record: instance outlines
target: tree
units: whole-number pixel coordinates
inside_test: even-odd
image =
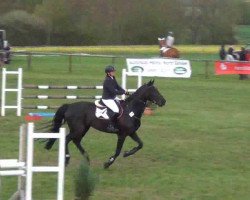
[[[1,16],[0,27],[2,27],[6,30],[8,37],[8,39],[12,45],[39,45],[44,44],[44,33],[45,25],[42,19],[38,18],[38,17],[21,10],[13,10]]]
[[[71,22],[70,23],[69,11],[65,0],[54,0],[52,1],[48,0],[44,0],[42,4],[41,5],[37,5],[35,10],[35,14],[40,17],[44,20],[46,25],[47,41],[47,45],[55,45],[63,43],[67,44],[68,41],[67,38],[73,32],[73,28]]]
[[[247,3],[243,3],[244,0],[164,0],[105,0],[41,0],[9,0],[0,2],[0,11],[1,15],[5,15],[11,11],[18,9],[27,13],[26,17],[22,14],[21,18],[27,19],[29,15],[33,21],[35,17],[40,21],[38,24],[43,24],[44,30],[40,32],[46,35],[46,45],[86,45],[109,44],[156,44],[158,36],[165,36],[168,31],[172,31],[175,33],[176,43],[210,44],[233,43],[237,41],[234,38],[234,27],[238,22],[242,24],[247,24],[249,20],[249,8]],[[36,29],[29,30],[26,34],[32,38]],[[0,24],[8,25],[2,21],[6,18],[1,16],[0,20]],[[25,27],[17,25],[22,32],[25,32]],[[39,36],[40,41],[44,41],[43,37]],[[26,38],[20,40],[26,41]],[[14,17],[18,20],[18,16]]]
[[[233,29],[239,17],[237,13],[237,8],[236,4],[238,4],[233,0],[192,0],[190,8],[189,6],[186,14],[187,18],[187,23],[190,33],[191,43],[213,44],[226,43],[234,43],[237,41],[233,38],[234,32],[233,34]]]
[[[239,24],[244,25],[250,25],[250,1],[242,1],[244,2],[240,3],[239,8],[240,11],[241,9],[241,17],[239,23]]]

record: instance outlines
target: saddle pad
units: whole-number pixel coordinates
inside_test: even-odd
[[[96,107],[95,115],[97,118],[104,119],[109,119],[109,117],[107,113],[107,108],[103,107],[105,108],[102,108]]]

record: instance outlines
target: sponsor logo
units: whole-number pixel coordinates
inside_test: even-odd
[[[227,66],[223,63],[220,64],[220,69],[223,70],[227,70]]]
[[[133,72],[139,73],[138,72],[142,73],[144,71],[143,67],[137,66],[133,66],[131,69],[132,73]]]
[[[181,75],[187,73],[187,69],[183,67],[175,67],[174,70],[175,73],[179,75]]]

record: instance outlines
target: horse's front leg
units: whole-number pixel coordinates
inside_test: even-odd
[[[108,161],[104,163],[104,167],[105,169],[109,167],[115,160],[119,155],[120,153],[125,140],[126,136],[124,136],[118,135],[117,145],[116,150],[114,155],[110,157]]]
[[[125,151],[123,157],[127,157],[134,154],[135,153],[143,147],[143,143],[135,131],[133,134],[129,135],[134,141],[138,143],[138,146],[137,146],[132,149],[128,151]]]

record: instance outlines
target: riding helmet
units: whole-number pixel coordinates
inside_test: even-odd
[[[116,71],[114,66],[109,65],[109,67],[108,65],[105,69],[105,73],[109,73],[115,71]]]

